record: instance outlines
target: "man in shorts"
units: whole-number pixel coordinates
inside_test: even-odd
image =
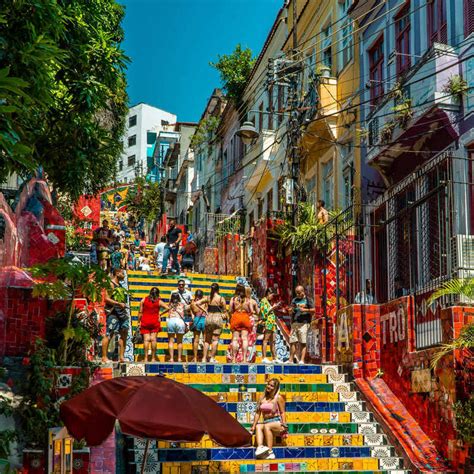
[[[300,364],[304,364],[306,353],[307,334],[309,329],[312,318],[312,315],[315,311],[312,301],[306,296],[303,286],[297,286],[295,290],[296,295],[291,304],[292,319],[290,336],[289,340],[290,344],[290,357],[288,363],[293,363],[296,356],[296,362]]]
[[[107,270],[108,261],[109,257],[109,246],[112,242],[112,231],[109,227],[109,224],[107,220],[104,220],[101,227],[96,229],[93,234],[93,240],[96,245],[98,256],[99,265],[103,270]]]
[[[107,315],[106,324],[106,334],[102,341],[102,363],[112,362],[108,358],[108,349],[111,337],[118,333],[119,335],[119,362],[124,362],[124,354],[128,332],[130,327],[130,323],[126,303],[126,299],[125,292],[117,291],[121,286],[121,281],[125,280],[124,270],[120,268],[113,270],[112,284],[113,289],[106,294],[105,301],[105,310]]]

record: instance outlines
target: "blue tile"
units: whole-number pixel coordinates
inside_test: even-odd
[[[215,366],[212,364],[206,364],[206,373],[210,374],[214,374],[215,372]]]
[[[240,368],[240,374],[248,374],[249,372],[249,365],[241,365]]]
[[[232,366],[227,364],[223,366],[223,373],[228,374],[232,373]]]
[[[258,366],[254,364],[253,364],[249,366],[249,373],[252,374],[257,374],[258,372]]]
[[[190,364],[188,367],[188,373],[192,373],[193,374],[197,373],[197,365],[195,364]]]
[[[258,366],[258,372],[256,373],[260,374],[264,374],[265,372],[265,367],[261,365]]]
[[[283,372],[283,367],[280,365],[275,365],[274,368],[274,373],[277,374],[282,374]]]
[[[223,372],[223,366],[219,364],[214,365],[214,363],[212,366],[214,370],[214,373],[218,374],[222,374]]]

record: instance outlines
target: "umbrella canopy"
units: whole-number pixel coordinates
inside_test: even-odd
[[[111,379],[97,384],[62,404],[60,408],[60,415],[70,434],[78,440],[85,439],[89,446],[99,445],[110,435],[117,419],[123,433],[137,437],[176,441],[197,442],[206,433],[220,445],[228,447],[251,445],[251,434],[228,413],[213,400],[195,389],[162,376],[131,376]]]

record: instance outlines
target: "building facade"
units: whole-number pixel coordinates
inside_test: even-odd
[[[117,181],[123,183],[129,183],[133,181],[137,175],[146,176],[153,166],[152,159],[157,141],[157,135],[169,125],[176,123],[176,115],[170,113],[145,103],[140,103],[129,108],[126,120],[126,127],[123,139],[123,152],[121,157],[118,162]]]

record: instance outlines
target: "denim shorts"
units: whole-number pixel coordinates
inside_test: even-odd
[[[168,318],[167,321],[167,331],[168,333],[177,334],[184,334],[185,332],[185,324],[182,318]]]
[[[109,337],[117,333],[124,331],[129,331],[130,325],[128,316],[119,318],[116,314],[112,313],[107,316],[106,325],[106,335]]]

